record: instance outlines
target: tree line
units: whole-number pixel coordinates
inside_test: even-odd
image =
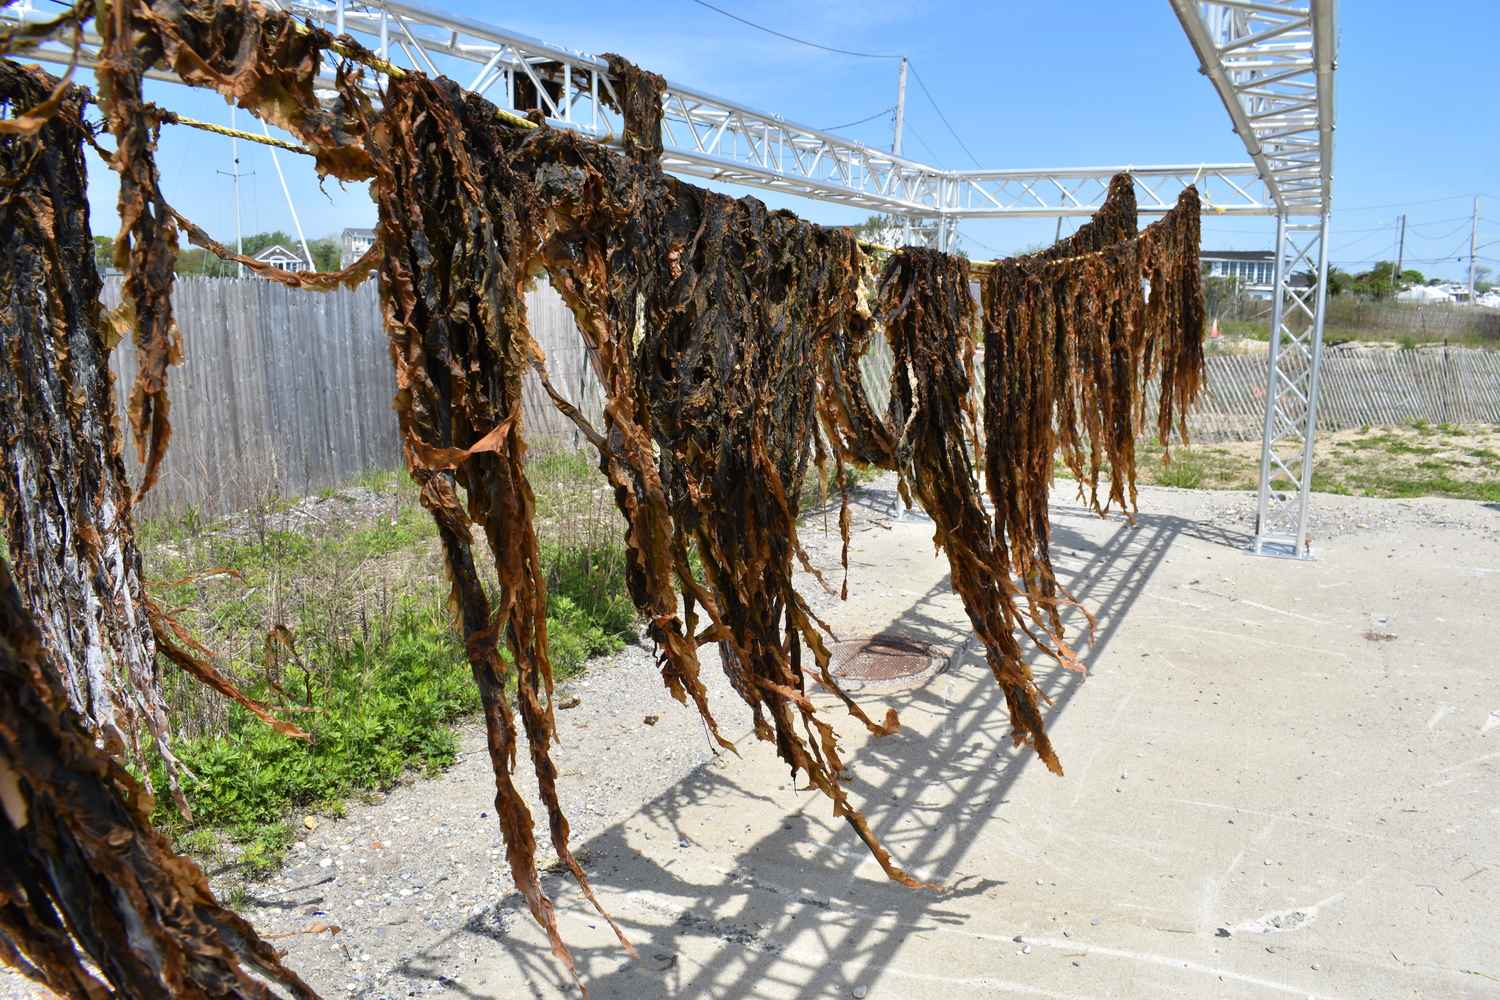
[[[238,277],[239,264],[222,260],[210,252],[197,247],[183,246],[178,251],[174,269],[176,275],[182,277]],[[243,253],[252,256],[273,245],[278,245],[301,256],[301,240],[280,230],[248,234],[243,237]],[[335,234],[307,241],[315,269],[321,271],[332,271],[339,269],[341,252],[341,238]],[[102,273],[112,265],[114,241],[111,237],[95,234],[96,265]]]

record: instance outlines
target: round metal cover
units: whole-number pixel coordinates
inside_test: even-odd
[[[923,643],[897,636],[878,635],[847,640],[836,643],[831,647],[830,674],[841,681],[884,683],[906,681],[928,672],[933,664],[933,658]]]

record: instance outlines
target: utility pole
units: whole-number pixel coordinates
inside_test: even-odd
[[[1473,218],[1471,232],[1471,245],[1468,290],[1469,296],[1468,300],[1471,305],[1475,303],[1475,290],[1477,229],[1479,205],[1479,195],[1474,196]]]
[[[243,245],[242,222],[239,161],[238,152],[238,142],[236,137],[231,136],[231,142],[233,162],[233,172],[216,171],[219,173],[232,176],[234,183],[234,195],[236,222],[236,252],[243,256]],[[231,129],[237,130],[237,106],[231,103]],[[237,276],[242,279],[245,274],[244,264],[240,263],[237,266]]]
[[[1393,295],[1397,293],[1397,284],[1400,280],[1404,270],[1404,235],[1406,224],[1406,215],[1402,214],[1400,221],[1400,231],[1396,269],[1393,275]]]
[[[895,114],[895,122],[892,149],[893,155],[901,155],[902,148],[904,121],[904,115],[908,69],[908,61],[906,57],[902,57],[899,71],[897,100]]]

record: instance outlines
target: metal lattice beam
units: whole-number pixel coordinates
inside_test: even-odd
[[[958,219],[1041,218],[1090,215],[1101,206],[1111,176],[1125,169],[1136,175],[1141,214],[1165,213],[1184,185],[1197,181],[1216,212],[1232,215],[1270,215],[1276,209],[1254,163],[1018,170],[942,170],[673,82],[668,80],[663,118],[664,167],[674,173],[778,191],[933,223],[925,231],[953,233]],[[537,108],[554,124],[611,140],[622,130],[619,116],[608,105],[613,90],[605,60],[413,1],[266,0],[339,34],[347,33],[397,66],[446,75],[503,107],[522,112]],[[72,51],[58,42],[37,48],[36,57],[66,62]],[[90,64],[99,40],[88,36],[82,63]],[[26,16],[17,4],[4,11],[9,19]]]
[[[1308,521],[1328,267],[1327,241],[1332,177],[1336,44],[1333,0],[1195,2],[1170,0],[1200,59],[1203,72],[1213,81],[1264,183],[1277,215],[1277,258],[1255,536],[1248,550],[1255,554],[1309,559],[1313,555]]]

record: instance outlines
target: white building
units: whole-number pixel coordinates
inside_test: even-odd
[[[1433,304],[1452,304],[1457,301],[1453,293],[1447,287],[1426,285],[1417,285],[1397,293],[1396,298],[1399,303],[1422,305]]]
[[[1273,250],[1199,250],[1199,262],[1203,268],[1203,277],[1226,277],[1240,283],[1243,293],[1252,298],[1270,298],[1277,281],[1277,252]],[[1308,283],[1308,274],[1293,274],[1291,284],[1300,288]]]
[[[309,271],[313,270],[312,264],[304,259],[301,254],[289,250],[278,244],[274,244],[253,255],[253,259],[289,271]]]
[[[1270,299],[1273,289],[1275,266],[1275,252],[1270,250],[1262,251],[1211,251],[1205,250],[1200,252],[1200,261],[1204,278],[1226,278],[1238,281],[1246,295],[1255,298]]]
[[[346,268],[363,256],[373,244],[376,238],[375,229],[347,228],[343,230],[341,241],[340,268]]]

